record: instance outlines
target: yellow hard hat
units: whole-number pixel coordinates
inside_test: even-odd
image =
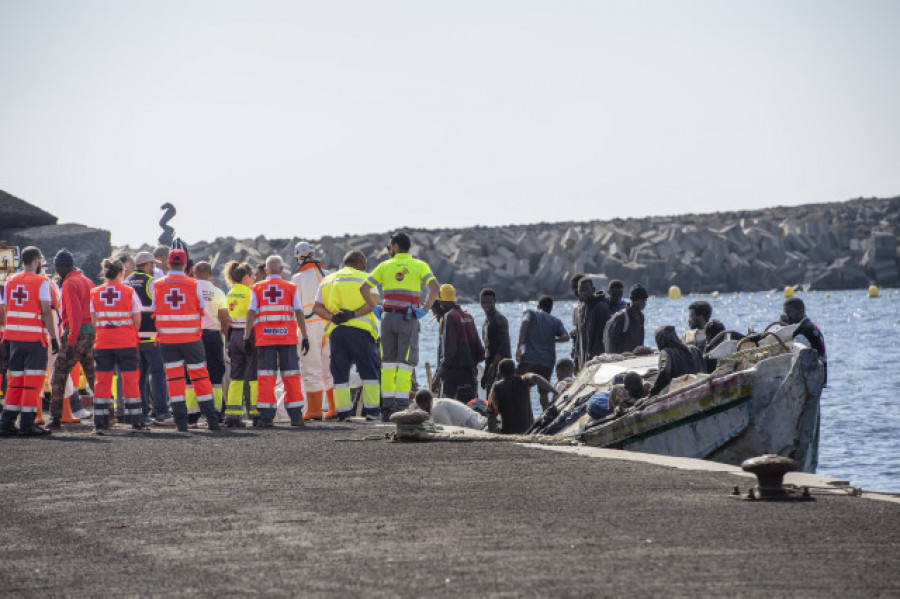
[[[440,286],[439,298],[438,296],[439,301],[456,301],[456,295],[455,288],[450,284],[444,284]]]

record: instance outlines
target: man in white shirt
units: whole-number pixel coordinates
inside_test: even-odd
[[[198,289],[202,294],[205,301],[204,312],[201,319],[202,335],[201,339],[206,353],[208,373],[213,388],[214,404],[217,410],[223,411],[223,400],[222,383],[225,371],[223,335],[227,335],[229,324],[229,316],[225,293],[211,282],[211,265],[205,261],[201,261],[194,266],[194,273],[197,280]]]
[[[445,398],[434,399],[431,392],[423,389],[417,392],[415,401],[419,408],[430,414],[435,424],[463,427],[479,430],[485,429],[487,422],[487,418],[459,401]]]

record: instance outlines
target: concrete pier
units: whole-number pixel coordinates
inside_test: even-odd
[[[314,423],[303,429],[278,428],[180,434],[169,430],[142,436],[95,436],[69,431],[46,439],[0,439],[0,594],[18,596],[98,595],[451,596],[897,596],[900,591],[900,503],[873,500],[823,488],[828,481],[815,477],[790,482],[813,485],[814,503],[754,503],[729,497],[735,484],[745,491],[755,482],[724,465],[585,448],[556,450],[508,443],[393,443],[385,441],[343,442],[391,430],[375,425]]]

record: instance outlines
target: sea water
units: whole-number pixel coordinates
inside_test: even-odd
[[[877,298],[869,298],[866,291],[813,291],[796,294],[806,303],[807,314],[824,334],[828,358],[828,384],[821,397],[821,422],[818,473],[849,480],[852,485],[872,490],[900,492],[900,353],[900,290],[887,289]],[[653,334],[657,326],[674,324],[680,336],[687,328],[688,304],[699,299],[709,302],[713,309],[713,317],[723,322],[728,329],[746,333],[750,327],[759,333],[782,313],[783,293],[779,291],[687,296],[680,300],[651,297],[645,311],[645,345],[654,347]],[[429,315],[422,322],[417,380],[427,381],[424,367],[427,361],[436,369],[438,323]],[[509,320],[511,346],[514,355],[524,309],[536,308],[536,303],[498,303],[498,308]],[[567,330],[572,329],[572,313],[576,301],[562,301],[555,304],[552,313],[561,319]],[[485,316],[479,304],[463,305],[475,318],[479,330]],[[572,343],[557,343],[557,358],[569,357]],[[531,402],[536,416],[541,412],[535,391]]]

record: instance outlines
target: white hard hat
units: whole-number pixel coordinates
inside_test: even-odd
[[[300,259],[311,255],[315,253],[315,248],[309,243],[305,241],[299,241],[295,246],[294,254],[296,259]]]

